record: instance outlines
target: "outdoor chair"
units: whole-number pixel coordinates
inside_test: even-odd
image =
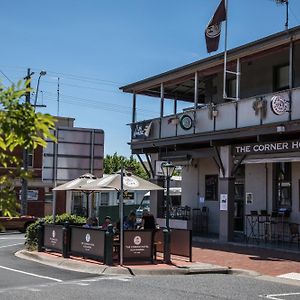
[[[202,209],[202,223],[201,221],[202,232],[206,234],[208,233],[208,220],[209,208],[205,206],[203,206]]]
[[[290,242],[293,243],[295,239],[297,242],[297,246],[299,247],[300,240],[299,225],[300,224],[294,223],[289,223],[290,237]]]

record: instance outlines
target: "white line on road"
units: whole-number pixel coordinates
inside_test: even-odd
[[[24,245],[24,243],[16,243],[18,244],[13,244],[2,246],[0,246],[0,250],[2,248],[5,248],[19,245]]]
[[[20,270],[9,268],[4,266],[0,266],[0,268],[11,271],[16,272],[27,275],[40,278],[47,279],[58,282],[63,282],[63,281],[59,279],[46,276],[44,276],[32,273],[26,272]]]
[[[0,240],[17,240],[22,239],[20,240],[25,240],[25,237],[6,237],[4,238],[0,237]]]
[[[300,295],[300,292],[295,292],[297,293],[292,293],[276,294],[264,295],[260,295],[260,297],[263,297],[267,299],[278,300],[284,300],[284,298],[277,298],[280,297],[291,296]]]

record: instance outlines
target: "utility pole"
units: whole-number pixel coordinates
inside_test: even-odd
[[[278,5],[282,4],[284,5],[285,3],[286,7],[286,15],[285,30],[288,30],[289,28],[289,0],[275,0],[275,1]]]
[[[28,186],[28,182],[26,178],[23,178],[22,181],[21,201],[21,215],[26,215],[27,213],[27,206]],[[27,92],[26,90],[25,101],[26,103],[30,103],[30,93],[31,81],[31,77],[33,74],[33,72],[30,72],[30,68],[28,68],[27,71],[27,76],[23,78],[27,81],[26,86]],[[24,148],[23,151],[23,169],[26,173],[28,170],[28,149]]]

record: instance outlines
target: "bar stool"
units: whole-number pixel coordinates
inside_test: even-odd
[[[269,227],[268,226],[269,216],[267,212],[267,210],[262,210],[261,209],[260,214],[258,217],[258,223],[259,237],[265,240],[265,242],[268,238]]]
[[[202,229],[204,233],[208,233],[208,220],[209,208],[205,206],[203,206],[202,209],[201,213],[202,215]]]
[[[276,240],[276,242],[278,238],[277,227],[277,220],[278,214],[276,211],[272,211],[271,216],[270,214],[266,221],[264,227],[265,225],[266,235],[266,240],[271,241]]]

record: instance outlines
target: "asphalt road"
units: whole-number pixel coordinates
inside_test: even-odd
[[[15,252],[23,247],[24,235],[17,234],[0,235],[0,300],[13,299],[37,299],[41,300],[70,299],[147,299],[227,299],[280,299],[293,300],[300,299],[300,286],[283,284],[251,277],[230,275],[202,275],[166,276],[139,276],[135,277],[125,276],[100,276],[58,269],[14,257]]]

